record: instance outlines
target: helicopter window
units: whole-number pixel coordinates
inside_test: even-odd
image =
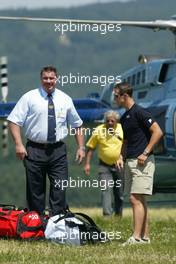
[[[132,85],[136,85],[135,84],[136,75],[134,75],[136,74],[132,75]]]
[[[74,101],[74,106],[79,109],[92,109],[96,108],[94,109],[101,108],[99,109],[104,108],[107,106],[105,106],[100,102],[93,101],[89,100],[83,101],[79,100],[81,101]]]
[[[128,84],[131,84],[131,78],[130,75],[127,79]]]
[[[144,69],[142,72],[142,83],[146,83],[145,82],[146,71]]]
[[[138,92],[138,99],[146,98],[144,97],[147,95],[147,91],[140,91],[142,92]]]
[[[140,84],[141,72],[139,72],[138,71],[137,76],[136,84]]]
[[[175,78],[176,67],[176,63],[172,63],[168,64],[164,63],[166,64],[163,64],[161,70],[159,80],[160,82],[169,80],[170,79],[174,77]]]
[[[168,74],[169,64],[164,63],[162,66],[159,77],[159,82],[164,82],[166,78],[167,72]]]

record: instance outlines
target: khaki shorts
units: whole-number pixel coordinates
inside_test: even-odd
[[[127,159],[125,165],[125,193],[127,194],[131,193],[142,194],[152,195],[153,187],[153,182],[155,167],[154,155],[150,155],[143,166],[138,165],[137,159]]]

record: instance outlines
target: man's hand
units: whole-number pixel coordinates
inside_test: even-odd
[[[85,164],[84,168],[84,172],[88,177],[90,174],[90,164],[86,163],[88,164]]]
[[[137,157],[138,163],[138,165],[143,166],[147,158],[147,156],[143,154],[142,154]]]
[[[119,170],[123,169],[124,165],[123,159],[121,156],[117,161],[115,165]]]
[[[76,162],[77,160],[78,164],[81,164],[83,160],[85,157],[85,150],[81,149],[83,148],[78,148],[76,155]]]
[[[23,144],[19,144],[21,145],[16,145],[16,155],[20,160],[24,160],[25,156],[27,156],[27,152]]]

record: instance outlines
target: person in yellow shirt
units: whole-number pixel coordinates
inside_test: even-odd
[[[121,125],[119,122],[119,114],[115,111],[107,111],[104,116],[104,123],[96,127],[93,131],[92,135],[86,144],[87,150],[84,169],[85,174],[88,175],[90,174],[90,163],[93,156],[93,153],[98,145],[99,170],[99,175],[100,187],[103,186],[101,189],[102,193],[102,197],[103,215],[112,215],[114,210],[115,215],[122,216],[123,200],[123,171],[118,169],[115,165],[120,156],[123,139],[123,133]],[[112,203],[112,190],[114,195],[114,208],[113,210]],[[101,182],[104,183],[106,184],[101,184]]]

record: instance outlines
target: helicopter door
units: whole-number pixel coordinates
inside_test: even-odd
[[[150,111],[148,112],[152,113],[153,118],[155,119],[161,128],[164,134],[166,133],[166,113],[168,106],[156,106],[154,107],[150,107],[145,110]],[[154,148],[154,154],[157,155],[161,155],[165,153],[166,153],[167,146],[165,144],[164,138],[163,136]],[[176,116],[174,117],[176,118]],[[176,119],[174,120],[176,121]]]
[[[176,109],[174,113],[173,123],[174,137],[175,147],[176,145]]]

